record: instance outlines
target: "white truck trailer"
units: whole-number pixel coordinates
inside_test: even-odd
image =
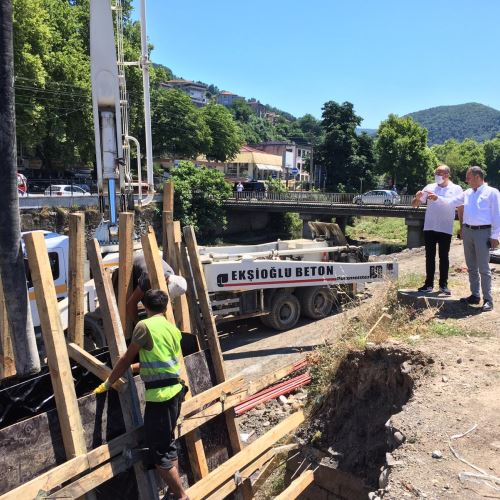
[[[280,330],[292,328],[302,316],[315,320],[325,317],[339,301],[341,294],[351,295],[356,286],[370,282],[397,279],[398,267],[397,262],[366,262],[361,248],[347,245],[332,245],[328,239],[320,237],[313,240],[300,239],[279,241],[258,245],[199,247],[199,253],[203,266],[212,309],[218,322],[222,322],[257,316],[267,326]]]

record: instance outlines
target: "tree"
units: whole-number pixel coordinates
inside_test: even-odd
[[[327,176],[327,187],[334,191],[358,191],[360,183],[360,178],[367,179],[372,177],[373,164],[369,164],[374,155],[366,150],[373,145],[366,137],[360,139],[356,133],[356,129],[360,124],[362,119],[354,113],[353,105],[346,101],[342,105],[330,100],[323,107],[321,126],[324,138],[318,149],[318,157],[315,163],[321,164],[326,168]]]
[[[485,168],[485,153],[483,145],[477,142],[473,139],[465,139],[462,143],[450,138],[444,144],[434,145],[431,149],[440,163],[444,163],[450,167],[453,181],[459,183],[463,186],[466,186],[465,181],[465,176],[467,167],[476,165]]]
[[[238,154],[243,143],[243,137],[240,128],[234,120],[230,112],[224,106],[216,104],[209,104],[201,110],[202,116],[206,124],[210,130],[211,138],[211,143],[209,147],[205,152],[207,158],[218,161],[224,162],[232,159]]]
[[[438,163],[433,153],[427,146],[427,130],[419,125],[410,117],[399,117],[391,113],[387,120],[383,121],[379,127],[376,145],[376,150],[378,154],[378,169],[379,173],[387,174],[391,177],[393,185],[407,188],[408,192],[414,191],[426,183],[433,169]]]
[[[484,154],[487,171],[487,179],[490,184],[497,188],[500,188],[500,134],[497,134],[495,138],[491,140],[484,143]]]
[[[231,184],[225,181],[223,173],[217,170],[204,167],[195,167],[193,163],[188,161],[181,161],[179,167],[173,170],[172,177],[175,189],[174,200],[175,212],[180,218],[182,225],[192,225],[199,236],[201,242],[211,242],[227,226],[226,212],[223,203],[231,196],[232,190]]]
[[[3,292],[8,292],[9,299],[5,301],[10,332],[14,351],[17,375],[24,376],[40,371],[40,363],[30,312],[21,242],[19,205],[17,187],[16,129],[13,80],[14,73],[12,6],[11,0],[5,0],[0,3],[0,156],[2,160],[0,168],[0,183],[2,187],[2,195],[0,199],[0,269]],[[6,332],[0,332],[1,336]]]
[[[168,90],[158,89],[152,93],[152,100],[154,104],[152,114],[152,134],[155,139],[154,148],[154,155],[167,155],[174,158],[193,158],[202,153],[210,150],[212,146],[212,141],[209,128],[205,122],[201,113],[191,102],[190,97],[183,92],[172,89]]]
[[[250,117],[254,114],[253,110],[249,104],[241,99],[236,99],[233,103],[230,109],[235,119],[239,122],[244,123],[249,123]]]

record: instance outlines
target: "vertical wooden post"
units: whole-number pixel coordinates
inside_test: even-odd
[[[173,221],[173,238],[174,240],[173,245],[175,249],[175,255],[177,266],[177,273],[184,277],[187,281],[187,275],[182,257],[182,236],[180,224],[180,221]],[[176,318],[179,322],[181,331],[186,332],[192,332],[188,302],[187,294],[183,294],[178,299],[178,303],[177,310],[174,310]]]
[[[151,285],[152,289],[159,289],[168,292],[168,288],[165,279],[162,265],[154,232],[152,228],[148,228],[148,233],[143,235],[141,239]],[[195,480],[200,479],[208,474],[208,467],[199,430],[195,430],[185,435],[185,440],[188,451],[188,455]],[[187,380],[186,369],[182,355],[180,360],[182,376]],[[189,391],[185,396],[186,400],[192,398]],[[171,321],[167,315],[166,313],[167,320]]]
[[[174,209],[174,186],[172,182],[168,181],[164,183],[163,196],[163,211],[169,211],[173,213]]]
[[[164,277],[162,264],[158,246],[153,228],[148,227],[148,233],[141,236],[141,242],[150,280],[151,287],[154,289],[159,289],[164,291],[168,294],[168,288]],[[175,322],[171,301],[169,296],[169,301],[167,307],[166,316],[167,320],[174,324]],[[163,279],[158,278],[156,275],[151,275],[150,269],[162,268],[161,276]]]
[[[114,292],[109,274],[104,270],[99,243],[94,239],[87,243],[88,255],[93,275],[106,337],[108,343],[111,361],[113,367],[120,357],[125,353],[127,348],[120,321],[118,309],[114,296]],[[125,390],[118,393],[126,430],[129,431],[143,424],[139,401],[135,384],[130,369],[124,376],[128,383]],[[157,489],[153,474],[146,474],[141,464],[136,463],[134,467],[140,499],[144,500],[157,497]]]
[[[126,339],[130,338],[132,334],[133,326],[131,319],[127,319],[126,308],[127,300],[132,292],[133,245],[134,219],[134,214],[129,212],[121,212],[119,220],[119,255],[118,306],[121,323]]]
[[[168,246],[167,227],[167,223],[168,217],[173,221],[174,201],[174,186],[172,182],[169,181],[164,183],[163,192],[163,200],[162,223],[162,237],[163,255],[163,259],[170,264],[176,273],[177,271],[173,266],[173,265],[168,258]],[[170,216],[165,216],[167,212]]]
[[[83,428],[78,406],[73,379],[57,302],[57,297],[43,233],[39,232],[28,233],[24,238],[35,292],[38,312],[40,319],[45,348],[61,430],[66,456],[69,459],[86,453],[86,447]]]
[[[8,320],[2,283],[0,277],[0,379],[12,376],[16,374],[13,350],[10,334],[10,330]]]
[[[218,383],[223,383],[226,379],[226,374],[224,364],[214,317],[213,317],[204,274],[198,253],[198,248],[195,234],[192,226],[186,226],[183,230],[185,240],[188,252],[195,285],[207,337],[216,378]],[[232,412],[225,412],[227,426],[233,452],[236,453],[242,449],[238,427]]]
[[[84,286],[84,268],[85,250],[84,246],[85,236],[85,214],[82,212],[77,212],[69,215],[69,261],[68,300],[68,341],[76,344],[80,347],[84,348],[84,317],[85,313],[84,304],[85,299]]]

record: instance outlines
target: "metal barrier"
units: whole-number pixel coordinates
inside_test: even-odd
[[[357,193],[333,193],[311,192],[283,192],[245,191],[237,193],[234,193],[233,200],[244,202],[260,201],[280,203],[281,202],[301,204],[322,204],[326,205],[341,204],[351,205],[352,204],[368,205],[399,206],[410,206],[413,199],[413,195],[398,195],[398,199],[394,200],[389,197],[381,197],[381,203],[365,203],[359,200],[361,195]]]

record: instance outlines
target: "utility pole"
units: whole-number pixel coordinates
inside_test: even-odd
[[[13,21],[12,0],[1,0],[0,5],[0,172],[0,184],[2,188],[0,199],[0,270],[4,293],[7,314],[14,354],[17,375],[26,376],[40,371],[40,362],[33,327],[27,291],[23,254],[21,246],[19,202],[18,198],[17,181],[16,135],[15,116],[13,38]]]

